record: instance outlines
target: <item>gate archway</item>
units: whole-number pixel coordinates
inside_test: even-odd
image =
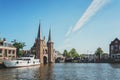
[[[48,61],[48,60],[46,56],[44,56],[43,58],[45,65]]]

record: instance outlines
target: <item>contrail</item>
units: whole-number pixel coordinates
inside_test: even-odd
[[[72,30],[72,25],[67,32],[65,36],[66,36],[66,37],[70,35],[68,34],[70,34]]]
[[[103,9],[103,6],[107,4],[110,0],[93,0],[89,7],[87,9],[82,16],[75,25],[74,28],[73,26],[70,33],[70,30],[68,30],[67,35],[69,35],[71,32],[75,32],[76,31],[80,29],[89,19],[97,13],[97,11],[99,11],[102,7]],[[68,33],[69,33],[69,34],[68,34]]]

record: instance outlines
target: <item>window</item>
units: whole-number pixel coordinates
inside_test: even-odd
[[[117,43],[115,46],[115,51],[117,51],[119,49]]]
[[[111,57],[114,58],[114,56]]]
[[[9,55],[11,52],[11,50],[9,50]]]
[[[13,49],[13,54],[15,54],[15,51]]]
[[[5,53],[4,56],[7,57],[7,49],[5,49]]]
[[[111,47],[111,50],[115,49],[114,48],[113,44]]]
[[[0,53],[2,53],[2,49],[0,49]]]

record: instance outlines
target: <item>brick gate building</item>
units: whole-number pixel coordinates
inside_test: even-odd
[[[52,42],[51,35],[51,30],[49,30],[49,34],[47,44],[44,36],[44,39],[42,36],[41,27],[39,23],[39,27],[37,37],[35,40],[35,42],[32,48],[31,49],[31,53],[34,53],[35,54],[37,59],[40,59],[40,62],[43,63],[53,63],[54,61],[54,51],[52,50],[54,50],[53,46],[54,48],[54,43]]]

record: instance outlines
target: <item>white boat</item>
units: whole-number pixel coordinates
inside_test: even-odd
[[[20,67],[33,66],[40,65],[40,60],[39,59],[35,59],[34,56],[30,56],[28,57],[21,57],[14,60],[4,60],[3,62],[5,66],[6,67],[10,67],[8,68],[13,67]]]

